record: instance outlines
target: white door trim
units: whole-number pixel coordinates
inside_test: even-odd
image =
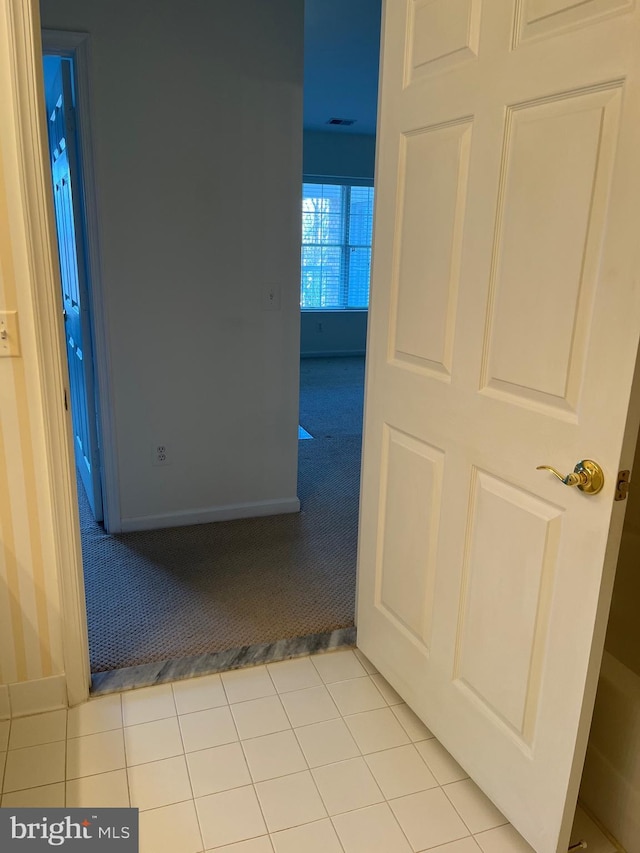
[[[44,53],[73,58],[75,66],[77,134],[83,187],[87,262],[89,266],[89,306],[93,339],[93,352],[98,402],[98,417],[104,520],[105,529],[112,534],[122,530],[118,481],[117,450],[115,438],[114,401],[109,344],[110,339],[108,306],[104,295],[100,245],[100,229],[98,188],[96,182],[91,128],[92,122],[90,71],[90,38],[88,33],[42,29],[42,45]]]
[[[60,580],[61,628],[69,705],[75,705],[88,699],[90,680],[89,650],[80,537],[75,487],[75,471],[70,413],[65,411],[63,403],[67,372],[62,315],[60,307],[60,285],[49,164],[41,55],[39,10],[37,0],[7,0],[6,7],[11,70],[15,84],[7,95],[19,142],[20,172],[25,216],[24,227],[28,236],[30,274],[28,282],[35,308],[37,351],[50,479],[56,560]]]

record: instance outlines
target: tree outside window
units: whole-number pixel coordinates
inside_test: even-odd
[[[373,187],[307,182],[303,186],[302,213],[301,304],[301,309],[362,309],[368,307],[374,191]]]

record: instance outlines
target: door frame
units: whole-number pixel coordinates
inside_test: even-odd
[[[104,294],[100,247],[100,226],[98,190],[96,181],[91,127],[90,38],[88,33],[46,29],[41,29],[42,53],[72,59],[74,64],[74,79],[76,102],[76,132],[80,163],[84,217],[85,246],[88,269],[89,314],[95,375],[95,386],[104,525],[108,533],[121,533],[121,519],[115,434],[113,385],[111,377],[109,345],[110,337],[108,305]]]
[[[68,378],[62,312],[60,306],[60,279],[48,149],[38,0],[7,0],[5,11],[10,52],[9,61],[14,85],[8,95],[7,107],[19,141],[18,150],[24,218],[22,225],[28,238],[29,281],[24,284],[31,290],[36,326],[36,346],[43,412],[45,445],[48,458],[54,544],[56,563],[52,570],[59,578],[61,634],[68,702],[71,707],[87,700],[91,681],[87,621],[71,418],[64,404],[67,393]]]

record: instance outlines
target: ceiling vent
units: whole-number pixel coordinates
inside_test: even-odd
[[[326,122],[329,125],[333,125],[348,126],[352,125],[357,121],[354,119],[336,118],[332,118]]]

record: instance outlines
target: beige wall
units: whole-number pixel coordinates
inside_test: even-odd
[[[640,677],[640,439],[637,446],[632,478],[634,482],[630,488],[614,588],[606,642],[606,650]]]
[[[630,851],[640,850],[640,620],[638,616],[640,608],[640,442],[639,436],[634,463],[633,483],[629,494],[619,555],[606,640],[606,647],[599,683],[580,793],[581,800],[624,848]]]
[[[640,677],[610,654],[605,652],[602,667],[586,759],[582,779],[580,798],[590,811],[629,853],[640,851]]]
[[[38,679],[61,673],[63,669],[59,591],[53,544],[53,528],[40,382],[35,345],[35,322],[32,297],[29,286],[28,252],[23,225],[22,193],[18,183],[20,173],[17,154],[17,139],[6,108],[2,113],[2,132],[0,136],[0,310],[18,310],[21,339],[21,358],[0,358],[0,685]],[[0,91],[8,95],[13,84],[3,22],[0,15]]]

